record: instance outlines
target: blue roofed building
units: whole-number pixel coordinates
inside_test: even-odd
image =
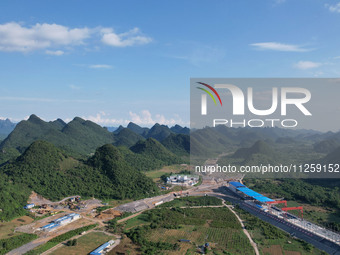
[[[103,244],[90,253],[90,255],[99,255],[104,254],[104,253],[108,248],[114,244],[114,241],[112,240],[109,241]]]
[[[229,182],[229,189],[247,199],[253,200],[261,204],[266,204],[264,203],[269,202],[274,201],[274,200],[264,196],[261,194],[247,187],[243,184],[239,182]]]

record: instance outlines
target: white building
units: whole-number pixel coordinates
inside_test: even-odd
[[[185,185],[192,186],[198,183],[199,180],[199,176],[195,175],[183,175],[177,174],[179,175],[171,175],[171,176],[167,178],[167,184],[178,185]]]

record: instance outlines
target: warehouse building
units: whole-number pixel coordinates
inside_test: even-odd
[[[71,213],[55,220],[48,224],[44,226],[39,228],[39,230],[51,232],[49,231],[53,231],[59,227],[70,223],[81,218],[81,216],[80,215],[75,213]]]
[[[111,246],[115,243],[113,242],[115,241],[111,240],[107,242],[100,246],[89,254],[92,255],[98,255],[105,254],[109,248]]]
[[[264,196],[263,195],[252,190],[247,187],[243,184],[239,182],[229,182],[229,189],[246,199],[253,200],[258,203],[266,205],[267,202],[273,202],[274,200]]]

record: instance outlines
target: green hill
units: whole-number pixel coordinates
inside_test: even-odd
[[[176,125],[172,127],[171,126],[170,130],[175,133],[178,134],[182,134],[189,135],[190,133],[190,129],[186,127],[184,127],[184,128],[179,125]]]
[[[232,156],[232,158],[242,159],[242,164],[250,165],[267,164],[276,164],[281,158],[279,155],[272,146],[271,146],[266,142],[262,140],[255,142],[251,147],[247,148],[241,148],[236,151]]]
[[[149,130],[149,128],[143,128],[136,124],[132,122],[130,122],[127,127],[129,129],[135,133],[145,137]]]
[[[144,141],[140,141],[130,148],[131,151],[144,157],[158,160],[162,161],[165,165],[168,165],[177,163],[181,163],[181,160],[174,154],[165,148],[161,143],[156,140],[152,138],[148,138],[148,139]]]
[[[93,157],[89,159],[88,164],[92,166],[110,179],[112,185],[114,190],[118,192],[117,197],[122,199],[127,198],[137,198],[148,194],[149,195],[156,192],[157,189],[154,183],[141,172],[137,170],[132,168],[125,160],[121,152],[114,146],[110,144],[107,144],[97,149]]]
[[[261,140],[260,140],[256,142],[249,148],[241,148],[236,151],[233,155],[233,157],[238,158],[243,158],[245,159],[250,157],[255,154],[261,154],[269,156],[274,156],[273,148],[272,148],[265,142]]]
[[[10,158],[12,155],[17,156],[21,153],[32,143],[37,140],[44,140],[52,143],[58,147],[76,156],[83,155],[87,155],[94,152],[96,148],[104,144],[114,142],[114,135],[106,130],[106,129],[90,121],[86,121],[77,117],[67,124],[61,120],[57,120],[52,122],[46,122],[42,120],[35,115],[31,115],[27,121],[21,121],[7,138],[1,142],[0,147],[1,152],[0,157],[3,161]]]
[[[148,132],[146,136],[146,138],[153,138],[159,141],[161,141],[163,140],[171,134],[172,132],[169,128],[168,126],[158,124],[157,122]]]
[[[161,142],[165,148],[166,148],[173,153],[179,156],[185,156],[189,155],[190,151],[190,138],[188,135],[180,134],[171,134]]]
[[[24,204],[32,190],[45,197],[52,200],[58,200],[68,196],[78,194],[84,197],[94,197],[105,199],[124,199],[128,198],[135,199],[158,192],[153,182],[138,170],[134,169],[127,163],[119,150],[111,144],[103,146],[97,149],[93,157],[84,163],[71,158],[67,154],[50,143],[43,141],[36,141],[29,146],[24,153],[13,162],[3,165],[0,169],[0,176],[4,175],[7,179],[1,181],[0,185],[5,186],[6,182],[11,184],[4,190],[11,190],[14,194],[2,194],[2,196],[11,197],[20,197],[20,205],[18,210],[17,201],[12,201],[8,211],[2,213],[8,215],[11,211],[15,210],[16,216],[22,213],[20,209]]]
[[[114,145],[119,146],[123,146],[130,147],[136,143],[141,140],[145,140],[143,139],[145,138],[140,135],[127,128],[123,128],[118,134],[115,134],[115,140]]]

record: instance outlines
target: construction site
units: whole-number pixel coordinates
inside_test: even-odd
[[[283,199],[279,200],[275,200],[267,197],[250,189],[240,182],[230,181],[227,185],[228,188],[239,196],[243,198],[248,205],[255,207],[266,213],[270,214],[277,217],[282,220],[290,223],[298,227],[306,230],[312,233],[328,240],[335,243],[340,244],[340,234],[334,232],[326,229],[325,228],[303,219],[303,206],[287,207],[287,201]],[[289,212],[291,211],[298,211],[298,216]],[[282,204],[282,207],[277,206]]]

